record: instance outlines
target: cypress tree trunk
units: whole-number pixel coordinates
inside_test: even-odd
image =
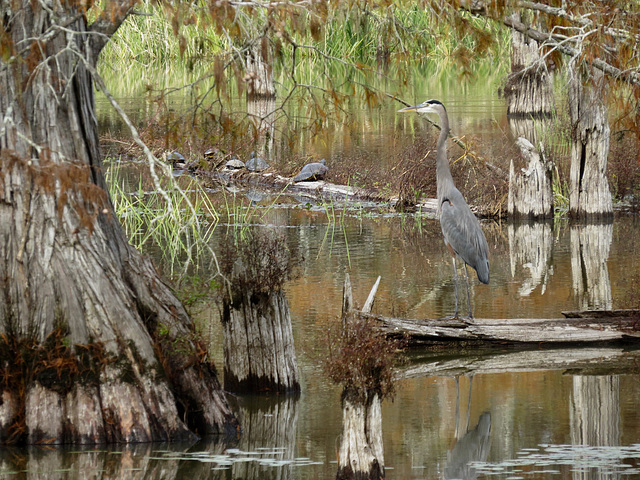
[[[611,218],[613,214],[612,199],[606,175],[607,159],[609,151],[610,131],[604,99],[604,75],[593,69],[587,82],[581,71],[572,70],[569,86],[569,105],[572,134],[569,211],[572,217],[595,220]]]
[[[513,161],[510,163],[508,201],[507,206],[508,214],[513,217],[536,219],[551,218],[553,214],[552,169],[552,163],[545,157],[541,142],[538,150],[526,138],[520,137],[516,141],[527,163],[527,168],[516,172]]]
[[[553,202],[551,173],[553,164],[545,156],[541,140],[538,133],[547,127],[548,119],[554,108],[554,101],[551,77],[546,65],[540,56],[538,43],[514,29],[512,33],[511,73],[508,78],[504,91],[506,96],[510,128],[526,163],[524,168],[517,170],[511,162],[509,182],[508,215],[515,217],[533,219],[548,218],[553,216]],[[515,20],[520,21],[520,14],[514,13]]]
[[[554,101],[551,76],[544,61],[540,57],[538,42],[513,29],[512,34],[511,73],[508,78],[504,93],[507,100],[507,114],[514,116],[549,115],[554,109]],[[515,20],[520,21],[520,13],[514,13]]]
[[[236,422],[220,390],[214,367],[206,360],[188,315],[151,264],[128,244],[108,198],[100,160],[91,74],[88,68],[94,65],[105,36],[89,35],[83,14],[65,4],[52,10],[40,3],[23,1],[18,9],[0,2],[0,9],[7,34],[2,40],[13,56],[0,62],[0,293],[0,378],[0,442],[69,443],[140,442],[191,438],[196,433],[219,433],[235,429]],[[118,26],[99,19],[96,23],[103,35],[113,33]],[[123,3],[123,10],[111,13],[122,21],[128,8]]]

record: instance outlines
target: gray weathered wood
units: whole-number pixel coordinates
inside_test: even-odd
[[[512,115],[551,114],[554,109],[554,99],[551,75],[546,66],[545,62],[541,59],[539,45],[537,41],[523,34],[514,28],[512,34],[511,65],[511,73],[508,78],[505,90],[507,102],[507,114]],[[512,17],[513,21],[520,23],[520,13],[514,13]]]
[[[350,279],[350,275],[346,272],[344,282],[343,293],[342,318],[345,319],[350,312],[355,309],[352,287]]]
[[[572,131],[569,209],[570,215],[580,218],[599,219],[612,217],[613,213],[612,200],[606,173],[609,150],[610,131],[604,99],[605,91],[605,80],[602,72],[593,69],[585,74],[586,66],[583,70],[571,69],[568,101]],[[587,79],[587,73],[592,76]]]
[[[377,394],[371,393],[364,402],[360,399],[354,399],[345,391],[342,402],[343,416],[343,428],[338,457],[338,472],[336,478],[340,480],[366,479],[377,480],[384,477],[384,462],[382,436],[381,401]]]
[[[527,138],[519,137],[516,142],[527,164],[527,168],[516,173],[512,159],[510,165],[507,210],[509,215],[517,218],[540,219],[553,217],[552,164],[545,156],[542,142],[536,149]]]
[[[410,343],[466,343],[494,345],[515,344],[537,344],[541,343],[558,344],[588,344],[624,342],[640,342],[640,332],[637,325],[640,318],[638,311],[631,311],[624,315],[613,318],[514,319],[475,319],[463,322],[456,319],[424,320],[395,318],[359,313],[361,317],[370,318],[379,322],[379,328],[388,334],[408,335]]]
[[[375,296],[381,280],[381,276],[378,276],[376,281],[373,286],[362,309],[363,313],[370,313],[372,309],[375,300]]]
[[[222,321],[224,329],[224,375],[225,389],[239,393],[296,392],[300,391],[299,373],[293,339],[289,306],[283,291],[276,291],[271,293],[237,292],[234,302],[225,302]]]

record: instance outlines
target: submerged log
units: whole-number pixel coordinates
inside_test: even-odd
[[[605,375],[626,374],[637,371],[640,358],[640,350],[630,350],[626,347],[592,346],[588,347],[541,349],[538,345],[528,348],[515,350],[511,348],[501,349],[466,349],[463,354],[458,350],[439,351],[422,350],[412,357],[412,363],[404,365],[396,371],[396,379],[403,379],[433,376],[460,377],[464,375],[493,374],[550,370],[562,370],[573,375]]]
[[[457,318],[426,320],[395,318],[358,312],[359,317],[375,320],[380,330],[391,335],[405,335],[410,345],[453,345],[458,344],[495,346],[537,344],[545,343],[550,345],[573,344],[640,343],[640,309],[609,311],[608,315],[597,313],[590,314],[583,312],[584,316],[576,316],[571,312],[567,318],[551,319],[474,319],[462,321]]]

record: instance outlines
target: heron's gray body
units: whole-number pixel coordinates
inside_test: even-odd
[[[468,265],[475,269],[479,280],[484,284],[489,284],[488,244],[477,218],[471,210],[460,191],[456,188],[451,175],[446,150],[446,143],[449,132],[449,126],[448,117],[443,105],[439,104],[435,111],[441,117],[441,131],[437,145],[436,171],[437,183],[437,196],[439,208],[441,227],[446,245]]]
[[[460,257],[465,263],[475,269],[480,282],[488,284],[490,278],[488,256],[488,245],[478,220],[471,210],[460,191],[456,188],[451,175],[446,148],[446,143],[449,132],[449,124],[447,112],[443,104],[436,100],[430,100],[416,106],[406,108],[399,111],[415,111],[419,113],[437,113],[441,121],[441,131],[437,144],[436,169],[438,210],[445,243],[453,256],[455,286],[456,284],[456,317],[458,312],[456,256]],[[471,305],[467,278],[467,294],[469,305],[469,316],[472,317]],[[465,266],[465,277],[467,271]]]

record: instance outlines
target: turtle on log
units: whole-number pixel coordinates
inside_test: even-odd
[[[226,162],[225,167],[226,168],[232,170],[236,170],[240,169],[245,168],[246,164],[234,156],[233,158]]]
[[[326,165],[326,161],[324,158],[319,162],[309,163],[303,167],[299,174],[294,177],[293,181],[296,182],[305,181],[322,180],[329,169]]]
[[[255,152],[251,152],[251,157],[246,163],[246,168],[251,171],[260,172],[269,168],[269,164],[267,162],[264,158],[257,156]]]

